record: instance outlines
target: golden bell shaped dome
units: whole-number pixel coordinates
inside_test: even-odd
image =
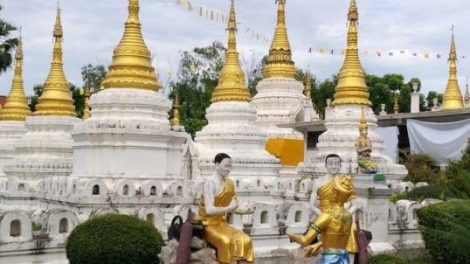
[[[286,0],[277,0],[278,7],[277,14],[277,23],[267,62],[263,70],[263,76],[265,79],[270,78],[274,78],[278,77],[283,78],[289,78],[293,79],[296,75],[296,70],[294,62],[292,59],[292,53],[288,37],[286,24],[285,11]]]
[[[58,8],[53,34],[54,38],[54,45],[52,62],[50,71],[43,88],[44,89],[42,94],[38,101],[38,105],[36,106],[36,110],[32,115],[45,116],[76,116],[75,109],[69,88],[69,84],[65,76],[63,68],[63,53],[62,49],[63,31],[61,21],[61,10]]]
[[[449,77],[447,85],[446,90],[443,96],[442,110],[448,110],[461,109],[464,107],[463,102],[463,98],[459,87],[457,75],[457,55],[454,34],[452,34],[451,41],[451,45],[448,62],[449,62]]]
[[[26,117],[31,115],[30,109],[27,103],[27,97],[25,96],[22,72],[23,68],[23,56],[22,41],[22,37],[20,36],[16,52],[15,59],[15,68],[14,75],[12,83],[11,90],[8,96],[5,104],[3,108],[0,112],[0,120],[22,121],[26,119]]]
[[[245,82],[245,75],[240,65],[239,59],[239,55],[237,51],[236,36],[237,27],[236,26],[236,17],[235,13],[234,0],[232,0],[231,5],[227,29],[229,33],[228,38],[228,47],[225,54],[225,62],[220,74],[219,82],[213,93],[211,103],[223,101],[250,101],[250,95]]]
[[[102,84],[103,88],[134,88],[158,91],[161,87],[156,75],[154,67],[151,64],[151,54],[145,43],[142,35],[141,26],[139,19],[139,0],[129,0],[128,11],[128,18],[125,24],[124,32],[120,42],[114,50],[112,63],[109,67],[109,70]]]
[[[364,71],[360,62],[358,48],[358,34],[357,25],[359,16],[357,7],[356,0],[351,0],[349,9],[348,18],[349,23],[348,28],[346,53],[344,62],[339,74],[338,84],[335,91],[334,100],[331,106],[344,105],[364,105],[371,106],[372,104],[369,99],[369,92],[366,84]]]

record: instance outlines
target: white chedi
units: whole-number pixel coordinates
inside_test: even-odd
[[[74,141],[74,165],[73,176],[82,179],[94,180],[99,179],[111,189],[121,181],[132,179],[141,182],[158,180],[163,184],[168,184],[174,180],[181,179],[182,172],[183,146],[188,137],[187,133],[172,131],[168,118],[168,112],[171,107],[170,101],[159,92],[140,89],[111,89],[101,91],[92,96],[90,102],[92,110],[91,117],[75,127],[72,133]]]
[[[257,118],[256,123],[267,134],[269,138],[278,138],[303,139],[303,135],[299,132],[291,128],[284,128],[277,126],[280,124],[287,124],[299,122],[307,122],[319,117],[318,116],[311,102],[303,93],[304,87],[302,82],[288,78],[268,78],[260,81],[257,87],[257,93],[252,99],[252,103],[255,107],[257,112]]]
[[[196,145],[198,153],[199,167],[201,171],[201,176],[203,177],[212,175],[214,168],[214,158],[217,153],[226,153],[232,158],[233,164],[233,168],[231,176],[236,184],[239,191],[247,190],[260,191],[269,194],[269,188],[277,177],[280,168],[279,161],[265,150],[266,134],[261,131],[256,125],[256,112],[253,106],[249,102],[229,101],[212,103],[205,113],[209,124],[196,134]]]
[[[6,174],[3,171],[3,167],[10,162],[13,157],[15,153],[15,145],[17,140],[23,137],[23,136],[27,131],[25,125],[25,121],[1,121],[0,124],[0,178]]]
[[[357,173],[359,169],[357,163],[357,152],[355,142],[359,135],[358,126],[360,122],[361,112],[363,107],[359,105],[339,105],[325,110],[325,124],[327,131],[322,134],[317,145],[317,149],[314,154],[312,160],[306,162],[311,169],[316,173],[321,175],[327,173],[324,166],[325,157],[331,153],[335,153],[339,155],[343,161],[341,171],[341,173]],[[388,180],[400,180],[407,175],[407,169],[402,165],[397,164],[384,154],[384,146],[382,137],[377,133],[377,119],[373,112],[369,107],[365,107],[364,111],[368,126],[368,136],[372,142],[372,147],[371,160],[377,164],[377,173],[386,174]]]

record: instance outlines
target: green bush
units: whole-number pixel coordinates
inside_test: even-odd
[[[404,179],[404,181],[410,181],[414,183],[421,182],[425,182],[432,183],[440,179],[440,174],[439,169],[437,169],[435,160],[430,156],[426,154],[408,154],[402,161],[403,165],[408,169],[408,175]]]
[[[106,215],[91,219],[77,226],[72,232],[67,241],[66,248],[66,254],[70,264],[151,264],[159,263],[158,256],[163,245],[163,241],[159,232],[150,224],[134,217],[123,215]]]
[[[436,263],[457,264],[470,264],[470,252],[467,248],[470,243],[470,200],[455,200],[453,201],[443,202],[419,209],[417,212],[418,220],[422,236],[429,254],[432,256]]]
[[[376,255],[369,258],[368,264],[407,264],[407,262],[401,257],[397,255],[393,255],[379,254],[380,255]]]

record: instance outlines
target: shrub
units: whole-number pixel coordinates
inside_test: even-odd
[[[400,256],[394,255],[378,254],[380,255],[376,255],[369,258],[368,264],[406,264],[406,261],[402,258]]]
[[[408,170],[408,175],[404,179],[404,181],[410,181],[414,183],[421,182],[425,182],[432,183],[440,179],[440,171],[436,167],[436,163],[434,159],[430,156],[426,154],[409,154],[405,156],[402,162]]]
[[[77,226],[72,232],[67,241],[66,248],[66,254],[70,264],[151,264],[159,263],[158,256],[163,245],[163,241],[159,232],[150,224],[134,217],[123,215],[106,215],[91,219]]]
[[[455,200],[453,201],[443,202],[419,209],[417,212],[418,220],[420,227],[421,233],[427,249],[429,253],[437,263],[458,264],[470,264],[470,252],[467,248],[470,243],[470,200]]]

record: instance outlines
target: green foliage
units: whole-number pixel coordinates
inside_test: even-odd
[[[421,233],[427,249],[429,253],[437,263],[458,264],[470,264],[470,252],[467,248],[470,243],[470,200],[455,200],[453,201],[443,202],[419,209],[417,212],[418,220],[420,227]]]
[[[18,44],[18,38],[9,38],[11,33],[18,29],[8,22],[0,18],[0,74],[4,72],[11,66],[13,59],[13,51]],[[3,8],[0,4],[0,12]]]
[[[379,254],[380,255],[376,255],[369,258],[368,264],[407,264],[407,262],[401,257],[397,255],[393,255]]]
[[[438,99],[438,105],[442,104],[443,96],[443,94],[442,93],[438,93],[434,91],[429,91],[427,96],[426,97],[426,111],[430,111],[434,105],[433,101],[435,97],[436,98]]]
[[[338,82],[338,77],[339,76],[335,75],[330,78],[318,84],[315,82],[312,83],[313,87],[312,88],[312,94],[314,105],[316,106],[317,110],[321,117],[324,117],[327,99],[331,99],[333,102],[335,90]]]
[[[121,215],[106,215],[91,219],[77,226],[72,232],[67,241],[66,248],[67,257],[71,264],[150,264],[159,263],[158,256],[163,245],[163,241],[159,232],[150,224],[144,221],[131,216]]]
[[[106,68],[104,65],[97,65],[95,66],[91,64],[87,64],[82,67],[81,70],[82,79],[84,83],[84,87],[90,87],[92,92],[96,92],[100,89],[102,81],[103,81],[107,73]]]
[[[206,109],[209,107],[212,93],[218,83],[219,73],[223,66],[225,49],[222,43],[218,42],[214,42],[209,47],[196,48],[191,52],[185,51],[181,53],[181,58],[177,76],[178,80],[169,84],[172,89],[170,96],[171,100],[175,98],[175,92],[178,92],[180,99],[180,110],[181,124],[185,127],[186,131],[194,137],[197,131],[200,131],[207,123],[205,116]]]
[[[439,169],[436,167],[436,163],[434,159],[430,156],[426,154],[403,154],[405,155],[401,162],[408,170],[408,175],[404,179],[404,181],[410,181],[414,183],[420,182],[424,182],[433,183],[437,181],[441,178]]]

